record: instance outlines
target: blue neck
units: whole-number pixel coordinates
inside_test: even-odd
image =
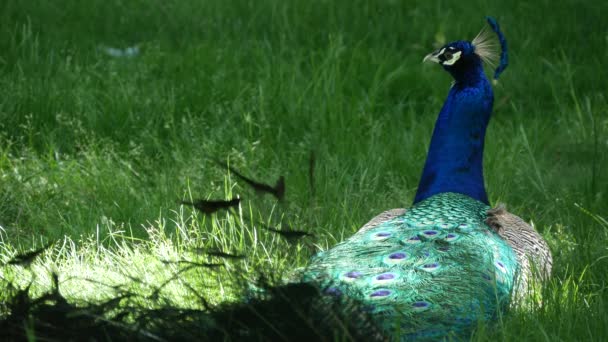
[[[450,91],[436,122],[427,158],[414,203],[419,202],[438,193],[451,192],[464,194],[482,202],[488,204],[483,175],[483,153],[486,128],[490,119],[493,101],[493,94],[491,86],[485,75],[479,59],[474,59],[462,65],[457,69],[445,69],[454,76],[455,82]]]

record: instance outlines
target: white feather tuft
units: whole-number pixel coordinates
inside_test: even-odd
[[[484,27],[477,36],[473,39],[472,44],[475,48],[475,53],[482,58],[482,60],[488,64],[493,67],[498,63],[499,59],[499,43],[494,32],[487,26]]]

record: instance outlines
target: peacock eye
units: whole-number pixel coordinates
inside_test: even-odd
[[[443,56],[444,56],[445,60],[451,60],[453,56],[453,54],[449,52],[445,52]]]

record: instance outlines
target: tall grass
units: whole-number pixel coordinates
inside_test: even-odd
[[[136,277],[157,285],[172,277],[176,268],[159,260],[202,259],[188,252],[197,247],[220,248],[248,255],[246,260],[226,264],[231,272],[185,275],[216,302],[239,298],[231,273],[253,277],[258,270],[289,272],[305,264],[310,255],[343,239],[377,213],[393,207],[407,207],[413,199],[435,118],[449,88],[449,77],[436,66],[421,66],[422,56],[446,41],[475,37],[486,15],[497,16],[509,40],[511,64],[495,89],[494,115],[486,139],[485,176],[491,202],[506,202],[511,211],[532,222],[551,244],[555,259],[554,279],[544,287],[543,306],[508,314],[498,330],[480,331],[474,338],[512,340],[608,340],[607,298],[608,250],[608,114],[607,83],[602,73],[608,58],[608,44],[603,15],[608,9],[606,2],[542,1],[513,3],[400,1],[117,1],[4,1],[0,6],[0,176],[0,261],[48,241],[59,241],[32,266],[37,292],[50,285],[49,270],[58,270],[65,294],[76,301],[112,295],[98,283],[78,278],[91,277],[114,284]],[[259,196],[207,160],[211,157],[229,158],[232,165],[247,174],[270,182],[285,174],[288,198],[281,204]],[[244,198],[243,214],[204,217],[177,204],[181,198],[229,198],[234,194]],[[293,244],[260,228],[257,219],[274,224],[282,221],[314,233],[314,238]],[[186,308],[197,302],[186,285],[177,281],[166,286],[164,296]],[[2,280],[28,283],[32,274],[17,265],[0,268]],[[116,59],[103,52],[105,47],[139,47],[139,55]],[[311,150],[316,156],[314,197],[309,186],[308,163]],[[139,292],[154,291],[133,283]]]

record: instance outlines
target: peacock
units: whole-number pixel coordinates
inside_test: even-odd
[[[483,64],[500,61],[494,75],[496,81],[507,65],[507,44],[496,20],[488,16],[487,21],[491,29],[485,28],[473,41],[453,41],[425,57],[423,61],[438,63],[453,77],[454,81],[437,119],[424,167],[412,207],[408,209],[393,209],[378,215],[351,237],[333,247],[314,256],[302,276],[302,281],[318,284],[328,296],[355,299],[367,311],[384,335],[396,340],[437,340],[466,337],[479,321],[490,321],[527,293],[529,281],[546,279],[551,272],[552,258],[548,245],[532,227],[500,205],[494,208],[490,207],[485,187],[482,166],[485,135],[493,107],[493,87],[484,72]],[[492,47],[495,32],[502,51],[499,58]]]

